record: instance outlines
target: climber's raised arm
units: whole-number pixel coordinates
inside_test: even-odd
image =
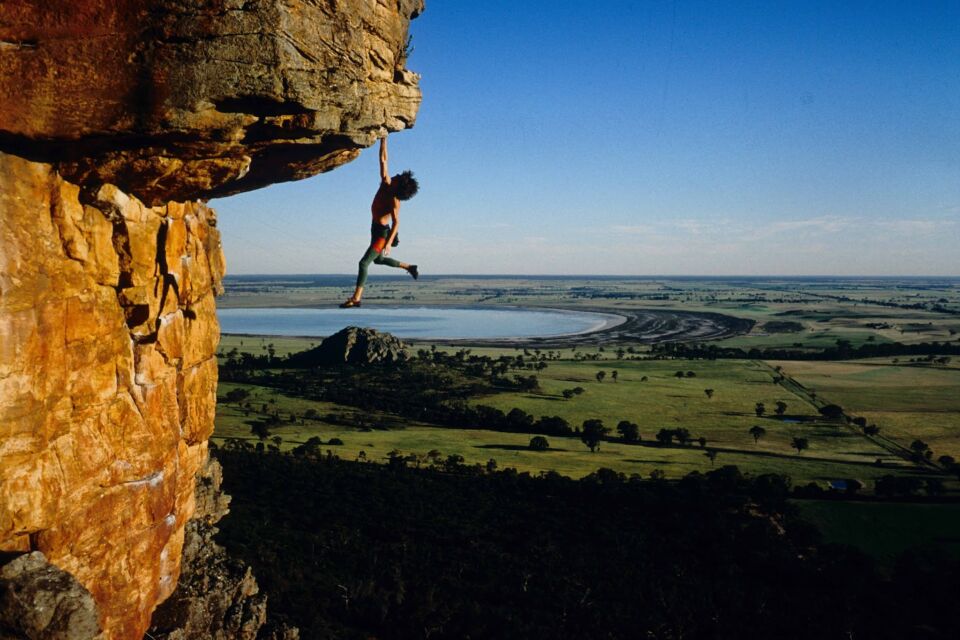
[[[388,170],[387,149],[387,136],[385,135],[380,141],[380,153],[379,157],[380,165],[380,172],[382,183],[390,184],[390,178]]]

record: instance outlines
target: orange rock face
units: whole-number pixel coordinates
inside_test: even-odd
[[[352,159],[383,134],[412,126],[420,103],[418,76],[405,69],[408,24],[423,8],[423,0],[73,0],[0,0],[0,551],[41,550],[49,561],[74,575],[95,597],[107,639],[140,639],[155,608],[177,586],[185,524],[193,512],[194,476],[205,459],[214,416],[217,370],[214,354],[219,338],[214,301],[225,268],[213,211],[196,199],[241,192],[330,170]]]
[[[213,424],[217,373],[215,350],[220,335],[213,304],[225,268],[213,210],[198,202],[149,207],[109,185],[82,197],[79,188],[58,176],[49,166],[0,153],[0,515],[0,551],[42,550],[50,562],[70,572],[94,595],[108,638],[141,638],[153,610],[176,586],[185,523],[193,513],[194,476],[204,461]]]

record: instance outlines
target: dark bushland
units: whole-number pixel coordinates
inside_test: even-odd
[[[953,624],[953,592],[960,570],[940,558],[904,557],[892,579],[882,579],[868,557],[849,549],[817,543],[816,532],[795,518],[786,501],[790,479],[772,475],[745,479],[733,466],[690,476],[676,483],[628,478],[604,469],[578,482],[552,473],[537,478],[510,470],[492,473],[466,466],[422,469],[342,461],[220,450],[226,490],[234,496],[230,516],[222,521],[221,542],[252,565],[273,611],[286,615],[309,638],[749,638],[948,637]]]

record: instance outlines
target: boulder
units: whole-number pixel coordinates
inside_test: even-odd
[[[0,568],[0,638],[31,640],[97,640],[101,638],[96,606],[90,593],[70,574],[49,563],[42,552],[33,552],[21,555]]]

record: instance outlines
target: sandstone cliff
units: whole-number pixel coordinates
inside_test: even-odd
[[[155,603],[169,595],[176,584],[184,527],[193,510],[193,478],[206,456],[206,442],[212,431],[217,371],[214,353],[219,337],[213,298],[224,269],[214,213],[203,204],[191,203],[149,207],[106,184],[86,204],[80,200],[80,189],[57,175],[50,166],[0,154],[0,376],[0,550],[41,550],[50,562],[74,575],[95,597],[106,627],[117,637],[140,637]]]
[[[197,200],[307,176],[346,163],[382,133],[412,125],[420,99],[416,76],[403,68],[408,22],[423,8],[420,0],[87,0],[64,4],[34,0],[0,0],[0,552],[42,551],[49,562],[73,575],[94,596],[105,638],[140,638],[154,610],[177,586],[185,528],[194,510],[194,476],[204,463],[214,415],[218,329],[213,305],[224,267],[214,212]]]
[[[421,99],[416,76],[404,68],[408,21],[423,9],[422,0],[83,0],[67,3],[37,0],[0,0],[0,149],[59,166],[62,175],[79,184],[111,183],[150,204],[233,193],[324,172],[352,159],[381,134],[412,126]]]

